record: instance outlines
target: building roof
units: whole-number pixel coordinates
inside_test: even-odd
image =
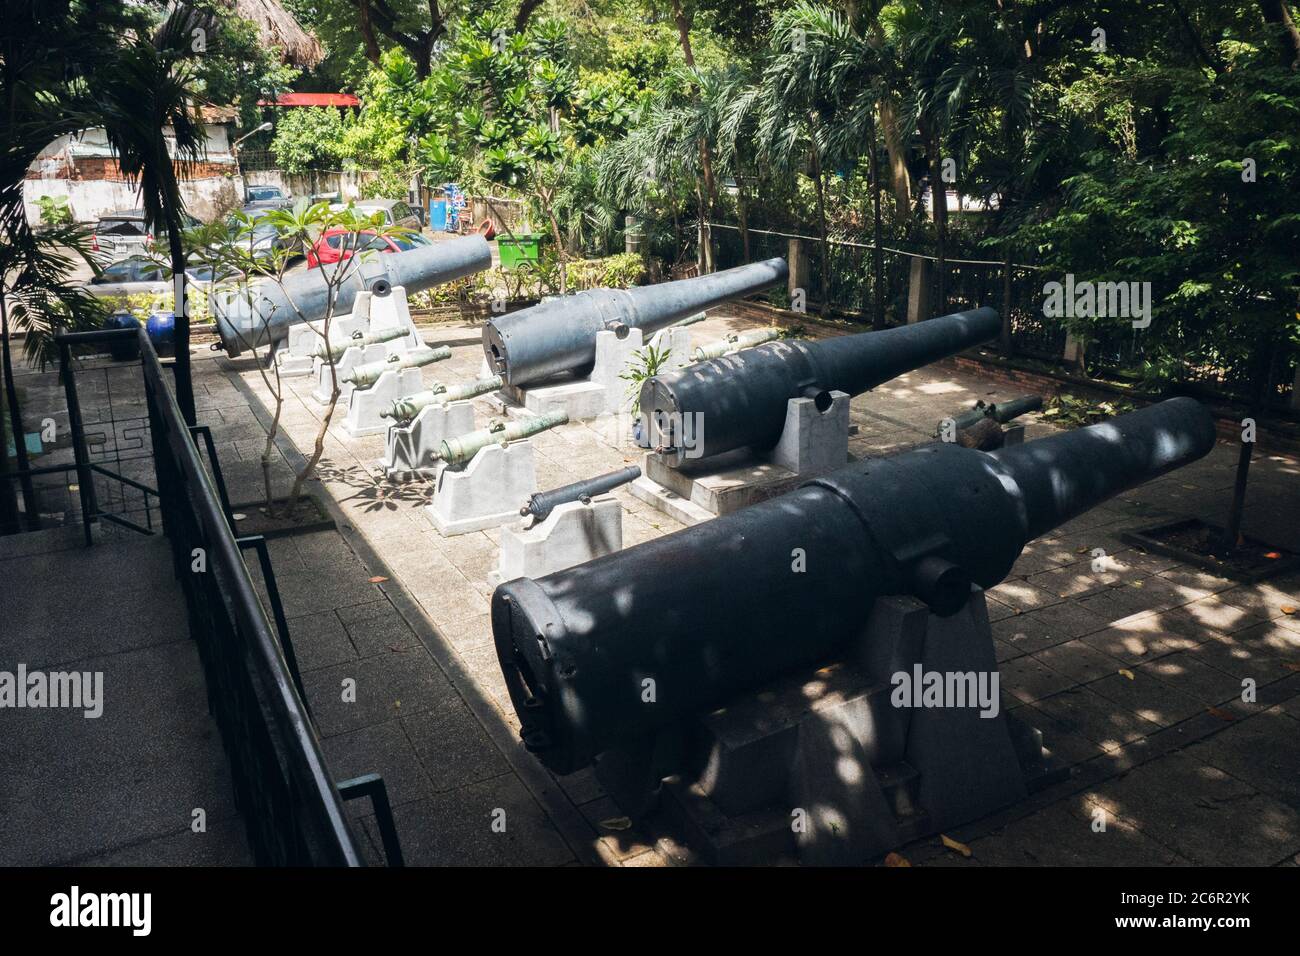
[[[275,100],[260,100],[258,106],[300,107],[360,107],[360,100],[355,95],[343,93],[294,93],[282,93]]]

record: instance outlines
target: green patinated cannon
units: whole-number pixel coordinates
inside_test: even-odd
[[[419,348],[406,353],[397,353],[389,357],[386,361],[369,363],[356,366],[343,377],[342,381],[360,389],[367,388],[375,384],[385,372],[416,368],[450,358],[452,354],[451,349],[445,345],[434,348]]]
[[[431,389],[401,397],[380,413],[381,417],[393,419],[398,422],[408,422],[415,418],[423,408],[433,405],[444,405],[452,402],[466,400],[499,389],[504,385],[500,376],[491,376],[466,383],[449,385],[438,383]]]
[[[560,411],[525,419],[507,422],[495,421],[486,428],[456,438],[444,440],[440,447],[440,458],[451,466],[469,462],[480,449],[496,444],[503,445],[529,437],[569,421],[567,412]]]
[[[698,362],[711,360],[732,352],[758,345],[779,338],[781,333],[774,328],[729,335],[724,339],[696,348],[693,353],[692,360]]]
[[[321,359],[331,357],[336,361],[341,358],[349,347],[363,347],[400,339],[410,334],[410,330],[405,328],[392,328],[367,333],[357,332],[344,341],[327,343],[322,340],[315,345],[311,353],[311,357]]]

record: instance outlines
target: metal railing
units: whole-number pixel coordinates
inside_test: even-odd
[[[172,549],[174,570],[186,599],[190,626],[205,673],[210,711],[219,727],[231,767],[236,803],[244,818],[253,854],[258,865],[313,866],[359,866],[363,863],[339,793],[332,780],[294,674],[276,638],[276,631],[260,600],[223,507],[222,498],[202,462],[192,436],[165,381],[165,372],[143,328],[69,334],[58,338],[61,348],[106,343],[117,337],[138,335],[163,529]],[[70,377],[74,371],[66,364],[62,374]]]

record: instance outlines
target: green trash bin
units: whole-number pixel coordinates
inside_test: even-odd
[[[508,234],[499,233],[497,239],[501,269],[512,270],[524,262],[536,263],[539,259],[541,241],[544,233],[525,233],[515,232],[513,242]]]

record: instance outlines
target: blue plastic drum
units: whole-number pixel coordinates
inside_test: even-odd
[[[146,323],[146,332],[155,350],[159,356],[169,356],[175,353],[175,317],[174,312],[159,312],[151,313]]]

